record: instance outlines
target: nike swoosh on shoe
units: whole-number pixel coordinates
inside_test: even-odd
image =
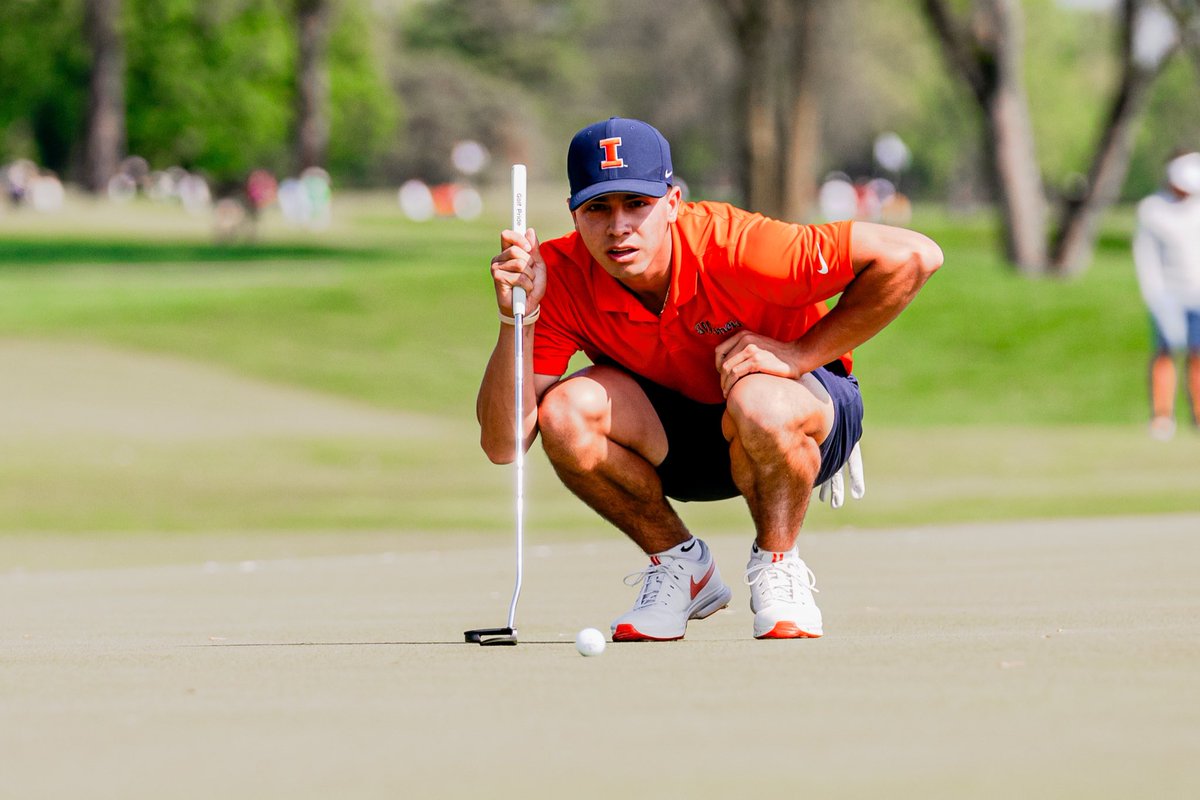
[[[694,600],[703,589],[710,581],[715,571],[715,560],[714,560],[701,580],[697,582],[694,577],[690,579],[690,590],[691,598]]]

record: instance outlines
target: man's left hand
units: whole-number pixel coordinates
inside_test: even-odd
[[[719,372],[723,394],[727,397],[734,384],[744,376],[753,373],[760,373],[795,379],[802,374],[797,367],[797,346],[792,343],[787,343],[753,332],[742,330],[720,343],[715,349],[716,366]]]

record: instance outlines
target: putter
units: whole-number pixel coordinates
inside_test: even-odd
[[[522,584],[523,564],[524,473],[523,398],[524,370],[523,347],[523,326],[526,302],[526,291],[520,287],[514,287],[512,294],[515,325],[514,340],[515,441],[516,447],[515,471],[516,545],[516,572],[514,589],[510,604],[506,627],[477,629],[464,631],[465,641],[483,646],[515,646],[518,642],[515,615]],[[526,228],[526,167],[520,163],[512,166],[512,229],[524,235]]]

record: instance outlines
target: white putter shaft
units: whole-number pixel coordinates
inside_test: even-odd
[[[524,468],[523,401],[524,391],[523,326],[526,308],[526,291],[520,287],[514,287],[512,296],[515,325],[514,336],[514,406],[515,410],[514,431],[516,449],[515,472],[516,579],[508,617],[508,627],[513,629],[515,638],[515,613],[522,585],[523,569]],[[525,233],[527,224],[526,207],[526,167],[522,164],[514,164],[512,168],[512,229],[521,234]]]

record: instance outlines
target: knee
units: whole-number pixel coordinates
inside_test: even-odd
[[[750,375],[736,383],[727,399],[727,438],[738,438],[745,447],[765,446],[774,449],[790,450],[813,443],[828,426],[825,419],[826,410],[817,398],[795,391],[790,380],[773,376]]]
[[[555,460],[563,454],[576,452],[599,432],[608,413],[608,398],[602,387],[591,381],[577,379],[564,381],[550,389],[543,397],[538,409],[538,423],[544,449],[551,460]]]

